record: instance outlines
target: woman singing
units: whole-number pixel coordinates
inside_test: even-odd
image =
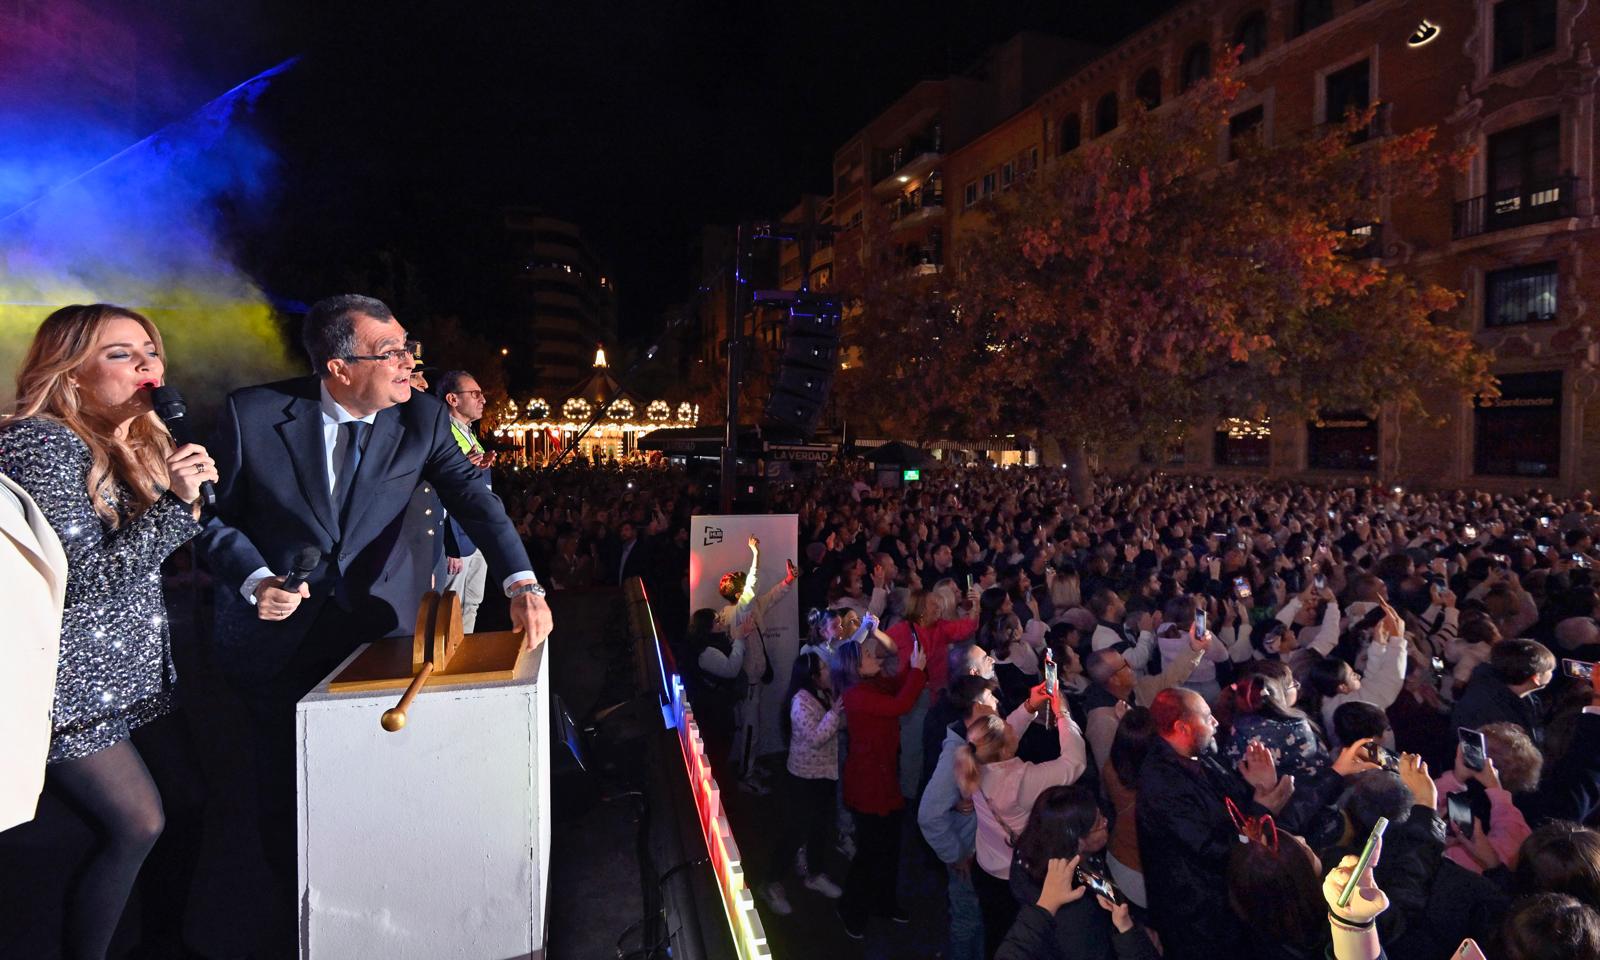
[[[135,729],[173,711],[175,678],[159,572],[163,559],[199,531],[199,484],[218,479],[214,462],[201,446],[189,444],[176,448],[153,409],[149,388],[162,384],[164,364],[160,334],[149,320],[128,309],[99,304],[63,307],[43,321],[18,375],[15,413],[0,425],[0,470],[28,491],[60,538],[68,560],[66,600],[53,709],[48,778],[55,788],[92,820],[102,840],[70,892],[66,915],[66,955],[73,958],[103,958],[142,864],[165,825],[162,799],[132,736]]]

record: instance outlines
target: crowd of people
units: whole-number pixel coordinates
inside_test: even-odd
[[[403,329],[378,301],[350,296],[320,303],[306,319],[305,343],[322,376],[237,391],[213,449],[173,441],[150,399],[166,372],[158,330],[138,313],[104,305],[68,308],[46,320],[19,377],[19,407],[0,429],[0,504],[14,553],[18,621],[58,624],[15,676],[50,673],[52,684],[16,684],[17,741],[39,750],[3,795],[7,825],[29,818],[45,777],[97,827],[102,841],[74,884],[66,910],[69,954],[104,956],[135,878],[164,827],[163,724],[179,704],[158,570],[191,537],[217,589],[216,665],[260,729],[282,731],[287,708],[365,636],[400,630],[420,591],[446,583],[498,584],[531,644],[551,629],[542,594],[644,578],[685,679],[719,779],[762,811],[755,884],[762,909],[783,916],[803,894],[836,901],[843,932],[864,940],[877,920],[908,922],[899,870],[921,854],[945,870],[949,957],[974,958],[1448,958],[1472,941],[1497,960],[1600,957],[1600,639],[1595,510],[1590,498],[1156,475],[1102,480],[1080,501],[1061,469],[952,468],[907,485],[875,486],[863,469],[840,464],[772,489],[768,511],[798,516],[798,550],[777,582],[756,583],[757,562],[721,577],[719,608],[689,609],[689,519],[712,509],[712,486],[661,463],[522,469],[497,462],[472,430],[484,397],[470,374],[451,370],[426,398]],[[262,736],[252,774],[267,865],[285,877],[286,738]],[[768,656],[761,625],[788,591],[797,594],[805,643],[791,664]],[[785,756],[758,762],[754,721],[763,698],[780,693]],[[288,576],[309,542],[323,555],[301,585]],[[449,507],[445,549],[430,542],[442,519],[429,496]]]
[[[1176,958],[1452,957],[1469,937],[1493,958],[1600,957],[1600,759],[1599,637],[1594,535],[1600,520],[1587,497],[1440,492],[1160,475],[1098,484],[1091,502],[1074,501],[1062,470],[966,468],[883,489],[846,470],[777,490],[771,510],[799,515],[798,590],[807,639],[787,686],[782,789],[734,766],[723,774],[776,814],[771,867],[754,881],[763,910],[790,913],[797,879],[818,896],[835,898],[845,933],[864,939],[874,917],[907,921],[898,891],[902,836],[924,844],[947,869],[948,957]],[[728,626],[762,595],[736,582],[723,592],[729,608],[693,617],[684,651],[700,667],[743,648]],[[700,669],[690,688],[703,728],[736,723],[745,679]],[[636,502],[625,523],[651,517],[659,543],[680,542],[677,508],[693,502],[663,475],[659,507]],[[1387,833],[1349,900],[1341,896],[1379,820]],[[820,869],[835,844],[850,857],[842,884]]]

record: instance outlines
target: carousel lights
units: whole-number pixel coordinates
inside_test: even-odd
[[[646,400],[627,396],[608,371],[604,349],[596,350],[594,369],[589,378],[577,385],[558,402],[559,414],[550,401],[537,397],[508,401],[496,435],[508,437],[520,446],[531,444],[543,449],[542,455],[531,450],[529,455],[549,457],[552,451],[576,443],[582,456],[604,451],[609,455],[625,454],[635,448],[636,439],[660,428],[697,426],[699,406],[685,401],[675,408],[665,399]]]

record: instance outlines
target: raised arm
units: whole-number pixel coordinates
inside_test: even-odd
[[[1076,782],[1087,770],[1087,747],[1082,732],[1064,709],[1057,714],[1060,753],[1057,758],[1043,763],[1031,765],[1030,771],[1034,777],[1041,777],[1053,784],[1068,784]]]
[[[754,608],[756,596],[759,561],[759,538],[753,535],[748,540],[751,557],[750,566],[746,574],[742,591],[736,601],[736,606],[729,629],[731,633],[742,634],[745,623],[757,614]]]
[[[758,598],[748,606],[749,615],[758,618],[763,617],[767,610],[785,595],[790,589],[797,579],[797,571],[792,561],[786,561],[786,576],[776,585]]]
[[[1375,642],[1368,646],[1367,668],[1362,677],[1359,699],[1385,709],[1393,703],[1403,688],[1407,661],[1407,641],[1403,632],[1398,628],[1399,620],[1398,616],[1381,622],[1377,628],[1382,634],[1384,642]]]
[[[1187,681],[1206,655],[1206,645],[1197,643],[1191,637],[1189,643],[1183,648],[1178,653],[1160,674],[1154,677],[1141,677],[1135,680],[1135,701],[1141,705],[1148,706],[1159,692],[1179,685]]]
[[[1329,656],[1337,646],[1339,640],[1340,610],[1335,599],[1327,599],[1323,618],[1308,646],[1312,650],[1324,657]],[[1325,591],[1331,596],[1332,591]]]

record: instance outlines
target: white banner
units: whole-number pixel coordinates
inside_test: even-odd
[[[760,541],[760,563],[757,573],[757,596],[777,586],[786,575],[786,560],[798,562],[798,519],[796,514],[770,515],[696,516],[690,520],[690,610],[721,609],[728,603],[718,592],[719,581],[726,573],[750,569],[749,537],[755,535]],[[778,722],[800,640],[797,583],[761,618],[762,636],[773,671],[773,683],[762,688],[760,706],[761,719],[759,749],[760,755],[786,750]]]

